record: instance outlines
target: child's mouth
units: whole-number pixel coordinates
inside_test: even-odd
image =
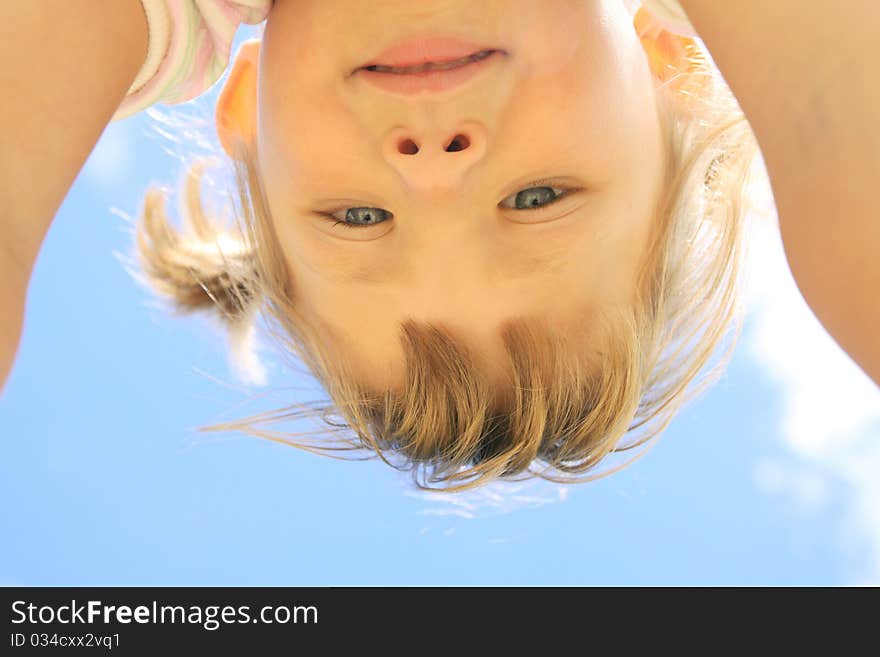
[[[379,65],[373,65],[362,67],[365,70],[383,73],[389,73],[399,75],[415,75],[440,71],[444,71],[456,69],[487,58],[493,54],[496,50],[486,50],[461,58],[452,60],[435,62],[427,62],[414,66],[398,67]]]

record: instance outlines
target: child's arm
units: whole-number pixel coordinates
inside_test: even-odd
[[[134,80],[146,56],[148,35],[146,18],[140,0],[115,0],[106,3],[93,0],[3,0],[0,4],[0,24],[4,28],[0,43],[0,172],[0,387],[5,382],[14,359],[20,337],[28,281],[43,239],[68,190]]]
[[[880,383],[880,143],[880,76],[877,69],[877,38],[880,33],[880,3],[870,0],[679,0],[740,103],[758,139],[772,185],[787,259],[802,294],[826,329],[875,382]]]

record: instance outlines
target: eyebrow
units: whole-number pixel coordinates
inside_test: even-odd
[[[532,276],[536,274],[548,274],[557,269],[565,262],[569,249],[557,247],[552,249],[546,249],[538,255],[527,255],[515,257],[500,268],[498,275],[508,280],[515,280]],[[385,266],[380,262],[373,261],[369,264],[358,264],[347,266],[343,265],[343,270],[338,280],[343,283],[355,283],[365,285],[380,285],[388,282]]]

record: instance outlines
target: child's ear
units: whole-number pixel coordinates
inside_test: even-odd
[[[227,155],[234,157],[234,143],[238,140],[242,140],[251,145],[255,142],[257,113],[257,74],[260,44],[260,40],[250,40],[241,44],[228,77],[222,89],[216,105],[215,118],[219,139]]]
[[[662,22],[653,16],[644,6],[640,6],[635,14],[633,23],[647,56],[651,70],[655,77],[664,83],[680,73],[685,73],[689,70],[688,49],[698,47],[693,38],[680,34],[674,33],[667,29]]]

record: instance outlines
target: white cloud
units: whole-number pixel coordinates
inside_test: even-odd
[[[135,138],[133,132],[134,128],[130,122],[111,122],[104,131],[82,169],[82,176],[92,185],[103,187],[112,187],[122,183],[133,174],[134,162],[133,152]]]
[[[800,512],[812,512],[820,510],[826,502],[829,495],[829,483],[827,478],[811,469],[796,465],[767,460],[762,460],[756,466],[754,472],[755,482],[764,492],[777,494],[782,493],[792,494]]]
[[[780,391],[780,433],[785,445],[791,450],[795,463],[758,463],[755,473],[756,482],[766,491],[789,491],[802,508],[817,509],[824,501],[832,484],[841,490],[849,510],[841,528],[850,550],[855,553],[868,549],[867,572],[860,575],[860,583],[880,579],[880,390],[834,341],[817,320],[799,292],[785,260],[771,196],[761,175],[757,175],[755,191],[759,214],[753,222],[744,298],[750,313],[742,345]],[[759,174],[764,166],[759,156]]]

